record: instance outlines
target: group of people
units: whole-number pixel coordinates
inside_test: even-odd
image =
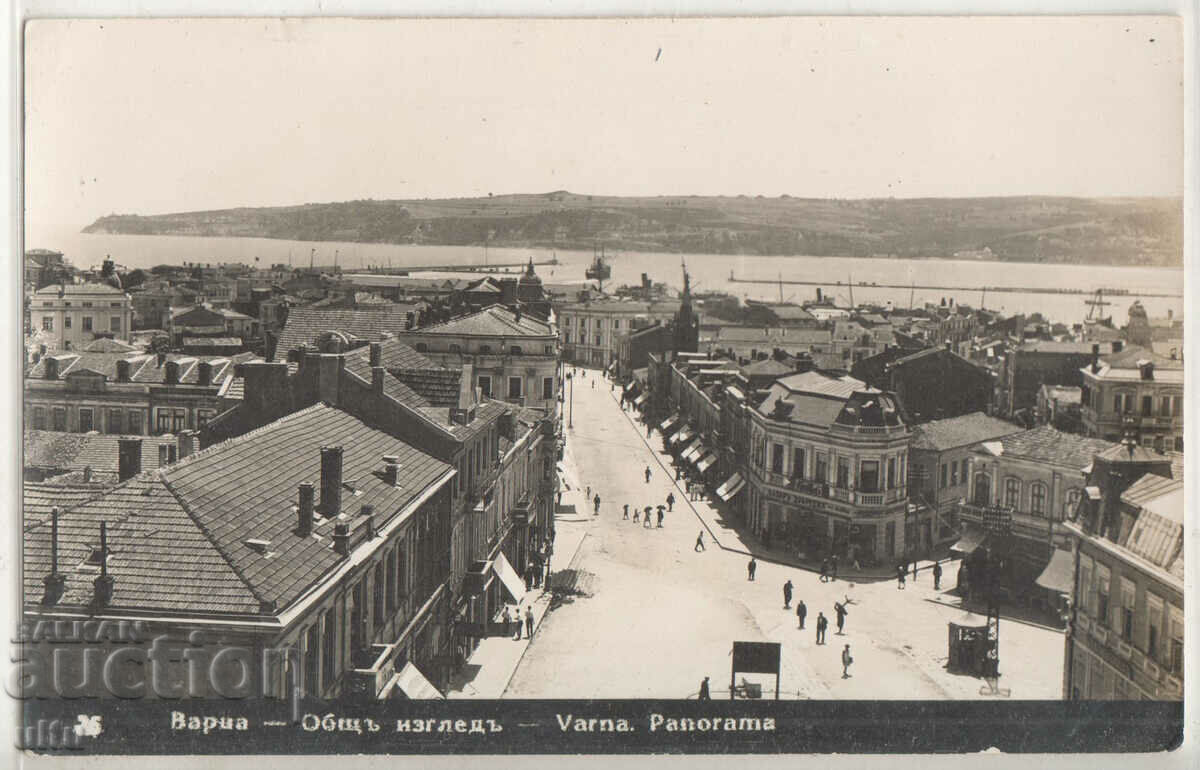
[[[644,528],[655,528],[654,508],[648,505],[641,509],[633,507],[632,522],[637,523],[641,522]],[[668,495],[668,505],[657,504],[657,528],[662,528],[665,517],[665,513],[670,511],[671,505],[674,501],[673,495]],[[623,506],[623,520],[629,520],[631,507],[628,503]]]
[[[501,622],[506,636],[509,632],[509,629],[515,624],[516,631],[515,632],[514,640],[521,640],[522,625],[524,625],[527,639],[531,639],[534,631],[534,618],[531,605],[526,607],[524,615],[524,624],[522,624],[521,611],[519,605],[512,614],[506,605],[503,611],[501,618]]]
[[[896,574],[898,590],[904,590],[906,586],[906,577],[909,565],[906,563],[902,563],[897,566]],[[942,574],[942,569],[940,563],[935,561],[931,569],[934,581],[934,590],[940,590],[940,582]],[[914,560],[911,564],[911,569],[912,577],[915,583],[918,571],[917,562]]]

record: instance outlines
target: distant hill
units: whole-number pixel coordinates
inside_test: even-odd
[[[1118,198],[1104,199],[1044,197],[852,200],[749,197],[607,197],[558,192],[442,200],[364,200],[285,207],[231,209],[146,216],[112,215],[98,219],[83,232],[99,233],[258,237],[301,240],[377,243],[535,247],[588,248],[598,242],[624,250],[725,254],[953,258],[988,258],[1013,261],[1182,266],[1182,201],[1177,198]]]

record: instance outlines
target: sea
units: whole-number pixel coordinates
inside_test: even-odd
[[[1041,264],[977,260],[792,256],[776,257],[639,252],[607,249],[605,255],[613,273],[606,287],[640,284],[642,274],[680,289],[685,264],[694,292],[723,292],[745,299],[799,303],[815,297],[818,288],[841,305],[869,302],[903,308],[944,301],[997,310],[1007,315],[1039,312],[1052,321],[1077,323],[1099,310],[1123,326],[1130,304],[1139,299],[1151,317],[1183,316],[1183,268]],[[298,241],[256,238],[86,234],[72,228],[54,228],[30,234],[25,247],[60,250],[78,268],[97,266],[108,256],[125,269],[149,268],[159,264],[240,263],[266,268],[273,264],[338,265],[348,272],[381,267],[474,265],[509,266],[557,259],[559,264],[538,266],[538,274],[548,283],[585,283],[584,271],[594,258],[591,250],[376,244]],[[1120,289],[1129,293],[1103,295],[1108,305],[1097,308],[1086,304],[1096,290]],[[1030,288],[1038,291],[1001,292],[998,287]],[[764,283],[735,282],[731,278],[768,281]],[[795,285],[786,281],[807,281],[818,285]]]

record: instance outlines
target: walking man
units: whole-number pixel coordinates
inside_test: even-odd
[[[519,605],[515,611],[515,633],[514,640],[521,640],[522,628],[521,615]]]
[[[657,511],[657,527],[661,529],[663,525],[664,513],[663,506],[659,505]]]
[[[644,510],[643,523],[643,528],[649,528],[653,527],[653,523],[651,518],[652,510],[650,506],[646,506]]]
[[[710,677],[705,676],[700,687],[698,698],[700,700],[711,700],[709,688],[709,681]]]
[[[675,501],[675,498],[672,492],[667,495],[666,501],[668,508],[669,512],[673,511],[673,505]]]
[[[634,511],[633,520],[634,524],[639,522],[639,509],[635,508]]]
[[[704,543],[703,534],[703,529],[698,535],[694,549],[694,552],[702,552],[706,550]]]
[[[623,511],[623,519],[628,521],[629,517],[629,504],[624,504]]]
[[[846,644],[842,652],[843,672],[842,679],[849,678],[848,670],[849,666],[853,663],[853,659],[850,654],[850,648],[849,644]]]
[[[848,612],[843,603],[835,602],[834,608],[836,613],[837,633],[839,635],[843,635],[843,631],[845,619]]]
[[[755,581],[755,575],[757,564],[756,560],[753,556],[747,566],[748,572],[748,581]]]
[[[942,569],[939,562],[935,562],[933,569],[934,586],[935,590],[940,590],[940,581],[942,574]]]
[[[598,493],[593,497],[594,509],[594,516],[598,516],[599,514],[601,499]]]
[[[831,575],[830,580],[836,581],[838,572],[838,558],[835,553],[831,558]]]
[[[825,644],[825,636],[828,623],[827,619],[823,614],[823,612],[819,612],[816,625],[816,642],[819,646]]]
[[[645,477],[645,482],[649,485],[651,477],[652,473],[649,466],[646,466],[644,473]],[[648,430],[648,436],[649,434],[649,428]]]
[[[511,617],[507,606],[505,606],[501,619],[503,633],[507,636],[511,629]]]
[[[803,600],[798,600],[796,611],[800,630],[804,630],[807,611],[806,605]]]
[[[534,627],[534,619],[531,607],[527,607],[525,617],[527,638],[532,638]]]
[[[898,590],[905,590],[906,573],[905,564],[900,564],[897,569]]]
[[[792,597],[793,585],[789,578],[783,586],[783,598],[784,596],[785,609],[790,609],[790,604]]]
[[[820,575],[819,580],[823,583],[828,582],[829,561],[828,558],[823,558],[820,565]]]
[[[592,497],[592,493],[590,485],[587,485],[586,488],[585,499],[588,499]]]

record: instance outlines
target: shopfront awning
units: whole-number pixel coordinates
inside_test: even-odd
[[[694,433],[690,428],[684,427],[670,438],[670,444],[680,444],[691,439]]]
[[[665,431],[679,422],[681,417],[679,413],[675,413],[662,422],[659,426],[660,431]]]
[[[950,550],[966,555],[974,552],[982,545],[987,538],[988,533],[980,527],[972,524],[967,524],[958,542],[953,545]]]
[[[1050,590],[1065,594],[1071,594],[1074,581],[1074,559],[1071,552],[1060,549],[1055,549],[1050,561],[1036,580],[1036,584]]]
[[[701,439],[697,437],[694,439],[680,450],[680,457],[682,460],[686,460],[692,452],[696,451],[701,445]]]
[[[702,443],[697,443],[689,452],[685,454],[684,459],[688,462],[694,464],[698,462],[702,457],[708,453],[707,447]]]
[[[493,570],[500,578],[503,584],[516,603],[520,604],[526,593],[524,581],[520,577],[508,561],[503,553],[499,553],[493,563]]]
[[[739,492],[745,485],[745,481],[739,473],[734,473],[731,477],[716,490],[716,494],[721,500],[726,502]]]
[[[710,452],[702,457],[696,464],[696,469],[702,473],[705,472],[716,463],[717,459],[716,455]]]
[[[634,406],[640,406],[644,404],[648,399],[648,393],[643,393],[634,400]]]
[[[444,699],[445,697],[424,675],[410,660],[394,678],[394,688],[411,700],[437,699]]]

